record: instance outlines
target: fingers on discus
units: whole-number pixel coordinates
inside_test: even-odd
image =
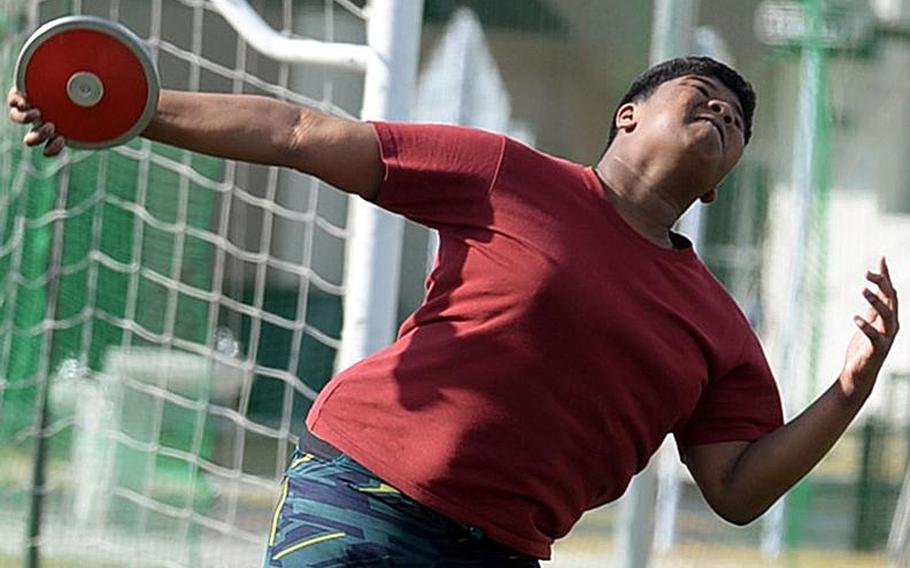
[[[56,133],[55,127],[53,123],[44,123],[39,127],[34,129],[27,133],[23,139],[24,143],[29,146],[37,146],[54,137]]]
[[[8,96],[8,103],[10,107],[15,107],[24,110],[28,108],[27,102],[24,96],[14,87],[9,90]]]
[[[32,109],[22,110],[12,106],[9,111],[9,117],[12,122],[20,124],[30,124],[39,121],[41,117],[40,111],[37,109]]]
[[[57,155],[61,153],[65,146],[65,139],[61,136],[56,136],[47,144],[42,154],[47,157],[52,157]]]
[[[10,108],[9,113],[9,117],[13,122],[21,124],[27,124],[35,122],[41,119],[41,114],[39,110],[32,107],[28,103],[24,96],[14,87],[10,91],[8,95],[8,103]]]

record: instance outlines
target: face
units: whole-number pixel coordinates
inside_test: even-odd
[[[638,143],[645,144],[648,150],[677,166],[682,174],[694,176],[693,182],[712,190],[736,164],[742,155],[744,147],[744,116],[738,99],[732,91],[719,81],[709,77],[690,75],[665,82],[645,101],[627,104],[620,108],[616,118],[618,128],[625,133],[634,135]]]

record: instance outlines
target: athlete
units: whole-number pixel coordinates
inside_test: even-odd
[[[440,232],[440,249],[423,304],[402,326],[396,343],[334,377],[316,400],[284,481],[269,538],[267,566],[536,566],[585,511],[616,499],[670,433],[708,504],[723,518],[741,526],[759,517],[829,451],[869,396],[898,330],[898,300],[884,258],[866,274],[868,313],[857,317],[842,371],[825,392],[796,418],[784,424],[777,388],[759,342],[736,305],[696,256],[688,239],[670,229],[692,202],[713,202],[717,186],[738,162],[750,137],[755,98],[751,86],[733,70],[713,59],[692,57],[663,62],[637,78],[613,115],[608,148],[592,168],[544,154],[502,136],[458,127],[360,122],[332,117],[264,97],[165,92],[144,137],[224,158],[295,168]],[[25,143],[56,156],[66,144],[50,124],[41,124],[25,135]],[[11,120],[21,124],[38,123],[41,114],[14,90],[9,97]]]

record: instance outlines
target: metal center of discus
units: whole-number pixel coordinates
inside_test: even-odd
[[[92,73],[84,71],[73,74],[68,81],[67,86],[67,93],[71,101],[75,104],[81,107],[92,107],[99,103],[104,94],[104,87],[99,77]]]

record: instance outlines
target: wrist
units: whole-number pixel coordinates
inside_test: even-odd
[[[839,376],[837,384],[838,388],[837,391],[843,403],[853,407],[861,407],[871,394],[874,384],[874,378],[871,380],[862,380],[858,377],[844,372]]]

